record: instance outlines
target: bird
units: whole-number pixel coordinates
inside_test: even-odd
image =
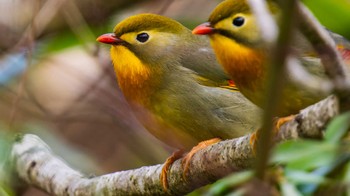
[[[269,50],[264,42],[258,26],[256,17],[253,13],[246,0],[225,0],[218,5],[212,12],[207,22],[200,25],[193,29],[193,34],[202,35],[208,35],[212,46],[219,62],[234,81],[241,93],[258,106],[263,107],[266,88],[266,83],[269,71],[268,62],[270,58]],[[287,72],[284,82],[284,86],[282,90],[282,102],[277,113],[278,116],[289,116],[297,113],[302,109],[319,101],[329,95],[329,94],[312,89],[298,83],[294,74]],[[310,44],[300,31],[296,31],[292,45],[292,53],[310,75],[325,81],[327,76],[319,57]],[[334,40],[347,66],[350,66],[350,43],[343,37],[328,30],[330,35]],[[281,11],[277,5],[271,1],[266,1],[270,12],[277,21],[280,19]]]
[[[110,54],[120,89],[138,119],[149,132],[161,141],[170,146],[177,149],[187,151],[197,146],[210,145],[224,139],[236,138],[252,132],[260,127],[261,116],[262,110],[252,103],[239,92],[230,78],[217,61],[214,52],[210,46],[209,38],[193,35],[190,30],[177,21],[167,17],[155,14],[145,13],[128,17],[115,26],[113,33],[107,33],[98,37],[96,41],[111,45]],[[168,189],[166,173],[169,166],[164,166],[161,178],[164,188]],[[167,161],[172,162],[178,157],[169,157]],[[190,158],[194,153],[185,156]]]

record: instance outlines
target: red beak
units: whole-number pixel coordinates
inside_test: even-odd
[[[207,35],[215,33],[215,31],[216,29],[212,27],[210,23],[209,22],[205,22],[207,23],[204,23],[198,26],[194,29],[193,28],[192,34],[203,35]]]
[[[96,39],[96,41],[107,44],[116,45],[126,42],[116,36],[114,33],[106,33],[108,34],[104,34],[100,36]]]

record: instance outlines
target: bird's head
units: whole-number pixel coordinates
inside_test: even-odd
[[[211,14],[207,23],[204,23],[196,27],[192,32],[193,34],[204,35],[209,35],[213,39],[219,38],[226,39],[230,39],[238,44],[243,45],[249,47],[259,47],[262,43],[262,39],[261,34],[254,15],[246,0],[226,0],[221,3],[215,8]],[[271,12],[276,12],[276,6],[272,2],[268,2],[268,5]]]
[[[265,68],[266,50],[259,27],[257,23],[257,19],[251,9],[247,1],[248,0],[225,0],[216,7],[211,14],[208,21],[196,27],[192,32],[193,34],[202,35],[209,35],[211,44],[220,63],[236,83],[243,93],[248,89],[253,91],[260,84],[265,72]],[[274,16],[278,17],[278,9],[272,1],[267,0],[269,10]]]
[[[96,41],[112,45],[110,53],[118,79],[119,85],[126,96],[131,99],[140,99],[155,91],[162,82],[165,76],[164,72],[170,72],[172,66],[179,56],[177,54],[182,51],[178,47],[182,47],[183,38],[180,34],[192,35],[190,31],[179,23],[169,18],[153,14],[140,14],[127,18],[115,26],[113,33],[109,33],[99,36]]]
[[[176,45],[181,45],[181,34],[188,30],[176,21],[163,16],[152,14],[140,14],[138,15],[132,16],[124,20],[115,26],[113,33],[104,34],[97,38],[97,41],[112,45],[111,54],[112,60],[115,62],[120,61],[116,59],[126,58],[131,59],[136,58],[141,61],[141,62],[150,66],[158,64],[167,59],[171,58],[172,54]],[[130,53],[127,56],[126,53]]]

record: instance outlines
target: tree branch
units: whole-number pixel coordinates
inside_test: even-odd
[[[350,82],[347,76],[346,71],[347,69],[343,60],[340,54],[336,49],[336,44],[334,40],[326,30],[317,20],[307,8],[299,2],[297,4],[298,13],[303,20],[300,20],[300,30],[307,38],[311,43],[314,48],[318,53],[324,66],[326,72],[330,78],[334,85],[334,90],[336,94],[340,100],[341,110],[344,111],[350,110]]]
[[[300,21],[300,30],[307,38],[311,43],[314,48],[319,54],[322,62],[328,75],[336,83],[334,84],[343,85],[346,78],[345,70],[345,66],[339,53],[336,49],[336,44],[335,42],[326,30],[317,20],[307,8],[302,4],[298,1],[297,6],[299,17],[304,19]]]
[[[269,11],[266,2],[262,1],[250,0],[248,0],[249,5],[251,8],[257,20],[257,25],[259,26],[260,32],[264,42],[267,44],[272,45],[274,44],[277,38],[278,34],[278,27],[273,17]]]
[[[284,89],[284,79],[286,75],[286,66],[288,62],[287,59],[290,53],[291,38],[295,28],[295,9],[296,0],[284,0],[284,4],[280,4],[281,14],[281,22],[278,29],[271,13],[267,10],[266,2],[249,0],[249,4],[253,11],[257,20],[257,24],[260,28],[260,32],[264,41],[273,52],[270,54],[270,58],[267,74],[265,97],[263,108],[264,112],[263,124],[260,130],[260,137],[257,143],[257,147],[258,155],[255,168],[256,176],[260,179],[264,179],[265,175],[265,169],[268,163],[270,152],[270,146],[272,135],[273,125],[273,121],[272,119],[278,115],[278,110],[280,106],[282,98],[282,89]]]
[[[189,172],[185,181],[183,175],[182,158],[174,162],[168,174],[169,192],[164,192],[159,178],[161,171],[163,165],[150,166],[132,170],[117,172],[95,177],[87,177],[83,174],[70,168],[67,164],[53,153],[48,146],[37,136],[31,134],[27,134],[14,143],[10,158],[19,177],[26,182],[54,195],[152,195],[183,195],[192,191],[197,188],[213,182],[223,177],[232,172],[250,168],[255,158],[250,145],[250,138],[251,134],[235,139],[223,141],[199,151],[195,154],[191,160]],[[288,122],[282,126],[277,137],[275,138],[278,142],[286,140],[295,139],[303,137],[312,138],[319,138],[323,136],[322,132],[328,121],[333,117],[338,114],[338,100],[333,96],[330,97],[318,103],[303,110],[296,116],[294,120]]]

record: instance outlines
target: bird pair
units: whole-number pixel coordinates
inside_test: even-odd
[[[190,30],[174,20],[162,16],[151,14],[142,14],[130,17],[117,24],[113,33],[101,35],[96,41],[112,45],[110,53],[118,80],[119,86],[138,118],[151,134],[167,144],[178,149],[188,150],[200,142],[202,147],[219,141],[212,138],[226,139],[238,137],[257,130],[261,123],[261,109],[254,104],[261,106],[261,101],[265,88],[263,84],[266,78],[268,55],[264,46],[253,14],[246,1],[236,0],[226,0],[217,6],[210,17],[209,22],[194,29],[192,34]],[[309,105],[318,101],[326,96],[307,90],[302,86],[295,85],[292,77],[288,77],[287,83],[283,92],[288,95],[288,99],[283,102],[279,115],[290,115]],[[298,49],[300,60],[304,63],[305,54],[310,54],[310,47],[302,48],[308,44],[295,42],[294,47]],[[305,66],[317,71],[320,75],[324,74],[321,63],[313,63]],[[162,183],[167,187],[166,172],[173,158],[172,156],[163,169]],[[188,154],[184,160],[188,161],[198,148]],[[278,7],[269,2],[273,15]],[[206,36],[199,36],[193,34],[209,34],[212,49]],[[342,49],[347,51],[348,45],[343,45]]]

